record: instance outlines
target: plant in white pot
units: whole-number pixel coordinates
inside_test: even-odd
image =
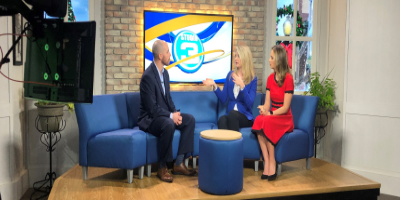
[[[38,109],[38,115],[41,128],[41,131],[46,132],[58,132],[60,127],[60,123],[62,119],[63,115],[63,110],[64,106],[67,106],[70,112],[73,113],[74,109],[74,104],[72,103],[53,102],[47,101],[39,100],[35,105]]]

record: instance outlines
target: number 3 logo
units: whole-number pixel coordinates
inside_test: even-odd
[[[172,48],[172,54],[175,62],[180,62],[176,65],[184,72],[189,73],[193,73],[199,70],[203,63],[205,55],[195,56],[204,52],[204,48],[202,42],[196,34],[188,30],[184,30],[177,34],[173,43]],[[184,59],[192,56],[194,57],[181,63],[180,61]]]
[[[188,57],[198,54],[198,49],[197,44],[193,43],[184,43],[181,45],[181,49],[182,51],[187,50]],[[188,64],[195,64],[199,63],[200,59],[199,57],[195,57],[183,63]],[[186,55],[181,55],[181,60],[186,58]]]

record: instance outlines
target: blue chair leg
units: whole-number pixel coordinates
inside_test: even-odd
[[[87,166],[82,166],[82,170],[83,180],[87,180],[88,168]]]
[[[309,170],[311,166],[311,158],[306,158],[306,166],[307,170]]]
[[[259,162],[260,161],[256,160],[254,165],[254,169],[257,173],[258,170]]]

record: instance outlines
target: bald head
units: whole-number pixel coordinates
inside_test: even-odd
[[[170,64],[170,59],[171,55],[167,42],[166,42],[162,40],[159,40],[155,41],[152,47],[153,56],[153,60],[157,66],[162,66],[160,65],[167,66]]]
[[[156,43],[155,41],[152,47],[152,51],[154,60],[159,60],[160,58],[160,54],[159,56],[160,52],[162,54],[164,53],[166,49],[165,48],[166,42],[161,40],[157,40]]]

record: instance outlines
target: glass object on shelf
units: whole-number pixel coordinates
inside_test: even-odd
[[[294,0],[278,0],[277,3],[277,8],[276,27],[276,35],[279,36],[293,36],[293,10]]]
[[[310,86],[311,67],[312,53],[312,42],[310,41],[297,41],[298,45],[296,45],[296,58],[295,65],[292,71],[294,78],[295,91],[308,91]]]
[[[296,32],[296,36],[301,36],[312,37],[313,17],[313,0],[298,0],[297,9],[297,17]]]

